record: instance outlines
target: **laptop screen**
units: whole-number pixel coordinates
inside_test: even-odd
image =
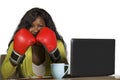
[[[70,75],[73,76],[101,76],[110,75],[114,74],[115,62],[115,40],[113,39],[72,39],[71,42],[71,60]]]

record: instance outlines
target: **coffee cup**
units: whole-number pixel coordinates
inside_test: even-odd
[[[66,71],[65,70],[65,66],[69,67],[68,66],[68,64],[62,63],[52,63],[51,66],[51,71],[53,78],[58,79],[59,79],[63,78],[66,73],[68,72],[68,67]]]

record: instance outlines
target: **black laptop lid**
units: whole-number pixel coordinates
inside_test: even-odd
[[[115,40],[113,39],[72,39],[71,42],[71,62],[70,75],[73,76],[101,76],[111,75],[114,74],[115,60]]]

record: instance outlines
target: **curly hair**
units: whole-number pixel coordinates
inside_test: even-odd
[[[8,45],[8,47],[13,40],[13,38],[16,32],[20,30],[21,28],[25,28],[28,29],[32,26],[32,22],[38,17],[42,17],[45,22],[46,26],[53,30],[55,32],[57,39],[61,40],[65,46],[66,47],[65,43],[62,36],[59,34],[53,21],[52,18],[48,12],[43,9],[35,7],[36,8],[33,8],[26,12],[25,14],[18,25],[18,26],[13,35],[13,36]]]

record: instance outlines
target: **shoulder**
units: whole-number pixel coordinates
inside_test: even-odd
[[[62,53],[66,53],[65,47],[62,41],[61,40],[57,40],[57,47],[61,54]]]
[[[61,40],[57,40],[57,47],[64,47],[64,45],[62,41]]]
[[[8,52],[10,49],[10,52],[12,48],[13,50],[13,46],[14,42],[12,41],[8,47]]]

